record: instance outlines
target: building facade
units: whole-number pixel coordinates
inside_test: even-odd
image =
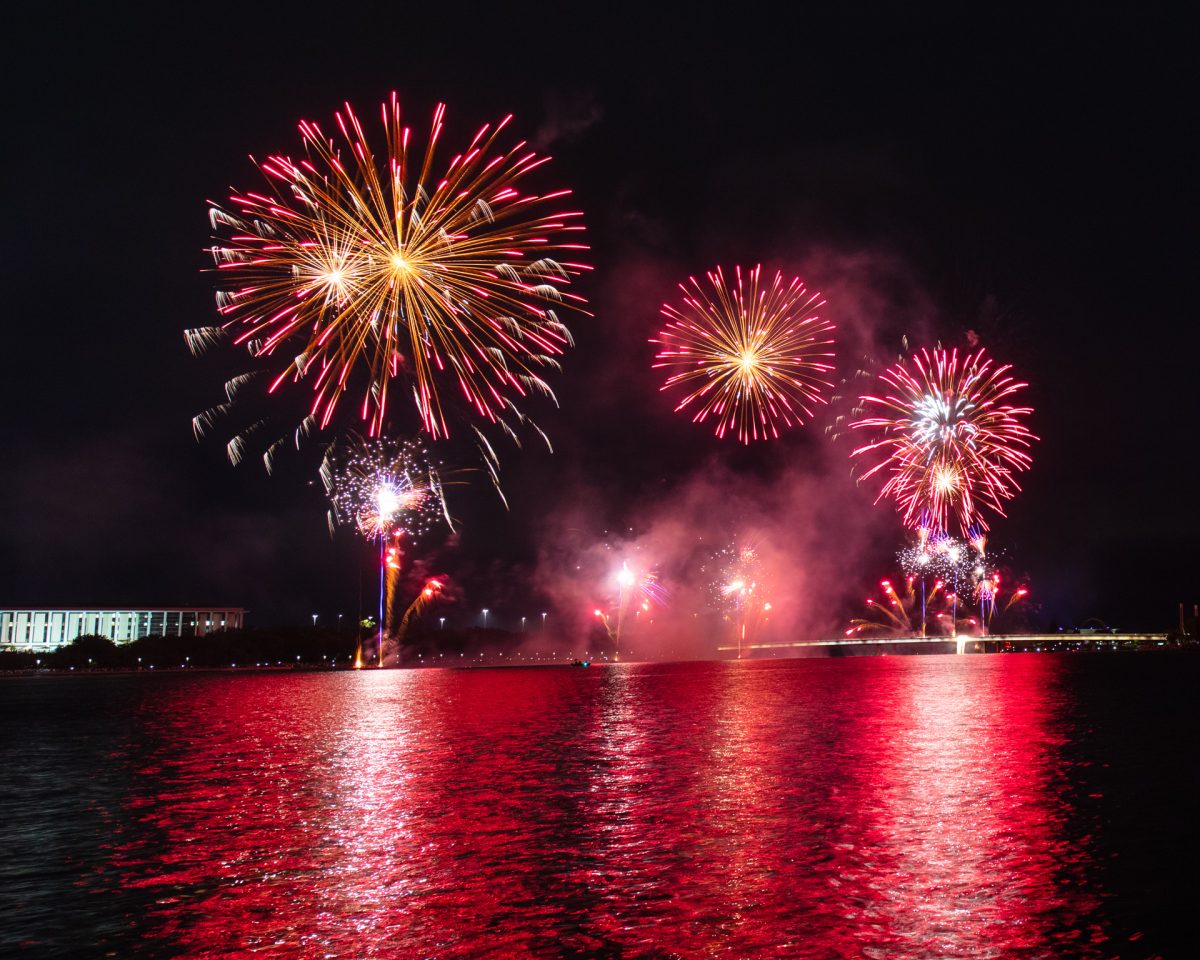
[[[103,635],[120,644],[151,635],[186,636],[201,636],[216,630],[241,628],[244,624],[244,608],[168,608],[125,610],[32,609],[16,610],[0,610],[0,650],[39,652],[49,652],[83,635]]]

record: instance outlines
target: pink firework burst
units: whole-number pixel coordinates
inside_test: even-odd
[[[780,271],[764,282],[761,265],[745,271],[736,266],[732,286],[719,266],[707,274],[707,286],[693,278],[681,285],[682,302],[661,308],[667,324],[652,342],[660,347],[653,368],[671,371],[661,389],[684,391],[675,411],[693,408],[693,422],[702,423],[712,418],[718,438],[732,432],[742,443],[778,438],[781,429],[800,425],[812,418],[814,406],[825,402],[820,391],[830,385],[825,378],[832,370],[832,324],[818,313],[825,303],[820,294],[808,291],[798,277],[786,282]]]
[[[1010,400],[1028,385],[1009,375],[1010,365],[995,365],[983,350],[963,356],[940,348],[932,351],[925,349],[881,373],[881,395],[860,397],[872,413],[850,425],[871,435],[871,440],[855,449],[852,455],[871,463],[864,476],[885,478],[876,500],[894,499],[906,526],[944,532],[956,524],[965,535],[974,523],[986,531],[985,508],[1004,516],[1004,504],[1021,490],[1015,476],[1031,467],[1030,446],[1037,438],[1023,422],[1033,408],[1013,405]]]

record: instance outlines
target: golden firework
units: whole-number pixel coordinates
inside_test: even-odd
[[[663,305],[662,312],[668,323],[652,342],[661,346],[653,367],[673,370],[661,390],[679,387],[686,391],[675,411],[695,406],[694,423],[713,418],[717,437],[733,432],[741,442],[777,438],[781,427],[797,426],[812,418],[814,405],[825,402],[819,391],[831,385],[823,378],[832,370],[832,332],[835,326],[817,313],[825,305],[819,293],[810,293],[797,277],[786,283],[780,271],[764,284],[760,265],[745,272],[735,267],[734,285],[728,285],[721,267],[707,273],[710,290],[693,278],[679,286],[684,295],[681,305]]]
[[[274,154],[258,165],[268,181],[265,192],[239,191],[231,197],[232,211],[213,204],[210,219],[221,237],[212,252],[223,283],[217,297],[223,326],[187,332],[194,349],[226,333],[268,366],[271,392],[287,380],[310,380],[314,393],[310,414],[318,427],[327,426],[341,397],[352,389],[361,397],[360,414],[372,436],[380,434],[395,380],[409,382],[423,427],[434,439],[448,435],[446,387],[476,416],[492,422],[517,411],[513,401],[534,392],[552,393],[541,372],[555,367],[572,338],[558,311],[565,305],[582,309],[584,299],[565,290],[572,277],[590,268],[574,259],[586,246],[573,240],[583,228],[580,213],[558,207],[571,192],[524,193],[523,180],[547,161],[523,141],[503,150],[497,144],[512,117],[487,125],[442,169],[436,165],[446,108],[439,104],[424,151],[415,150],[395,93],[381,111],[386,151],[376,155],[354,110],[347,104],[335,117],[340,139],[328,137],[315,122],[301,122],[302,159]]]

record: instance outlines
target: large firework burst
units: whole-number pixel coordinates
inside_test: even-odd
[[[956,350],[923,349],[907,362],[902,361],[879,375],[885,391],[879,396],[862,396],[861,400],[879,413],[850,424],[873,434],[873,440],[855,449],[852,455],[877,460],[864,474],[864,479],[879,474],[886,479],[876,499],[893,498],[907,526],[943,533],[956,524],[965,534],[974,524],[986,531],[985,507],[1004,517],[1003,504],[1021,490],[1015,476],[1031,466],[1030,445],[1036,438],[1023,422],[1033,409],[1006,402],[1028,385],[1009,376],[1010,365],[995,366],[983,349],[960,358]]]
[[[693,277],[679,287],[684,296],[680,305],[663,305],[662,312],[668,323],[652,342],[660,347],[653,367],[673,371],[660,389],[679,387],[686,392],[676,408],[677,412],[694,405],[693,422],[701,423],[712,416],[718,438],[733,432],[741,442],[778,437],[780,428],[798,425],[812,418],[815,405],[825,402],[820,390],[831,385],[823,377],[832,370],[832,323],[821,318],[818,312],[825,302],[818,293],[810,293],[797,277],[786,283],[780,271],[764,283],[761,266],[745,271],[735,267],[733,286],[729,285],[720,266],[707,273],[709,290]]]
[[[265,190],[233,192],[230,210],[213,203],[210,218],[220,238],[212,251],[223,284],[217,298],[223,326],[187,331],[188,344],[198,350],[226,334],[247,347],[269,371],[271,392],[287,380],[309,379],[314,392],[310,415],[317,427],[327,426],[341,397],[353,389],[360,398],[359,411],[373,437],[382,431],[393,381],[402,376],[409,382],[423,428],[434,438],[449,435],[443,386],[464,400],[472,415],[494,422],[517,412],[512,398],[551,391],[539,372],[556,366],[571,337],[557,311],[565,304],[582,307],[583,299],[564,290],[571,277],[589,268],[573,259],[587,247],[573,241],[582,214],[559,207],[570,191],[535,194],[519,188],[524,178],[547,161],[523,141],[502,149],[498,143],[511,118],[485,126],[443,167],[436,158],[446,108],[438,105],[423,153],[415,149],[394,93],[381,110],[385,151],[377,155],[349,103],[334,117],[342,146],[312,121],[299,124],[303,156],[272,155],[257,165],[266,178]]]

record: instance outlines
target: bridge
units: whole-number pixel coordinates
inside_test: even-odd
[[[858,647],[868,648],[897,645],[921,645],[936,644],[955,648],[956,653],[979,652],[996,652],[1000,650],[1051,647],[1055,648],[1122,649],[1165,646],[1168,642],[1166,633],[1106,633],[1083,631],[1039,634],[1007,634],[980,636],[973,635],[922,637],[918,636],[850,637],[804,641],[736,644],[719,646],[717,651],[742,653],[758,650],[853,648]]]

